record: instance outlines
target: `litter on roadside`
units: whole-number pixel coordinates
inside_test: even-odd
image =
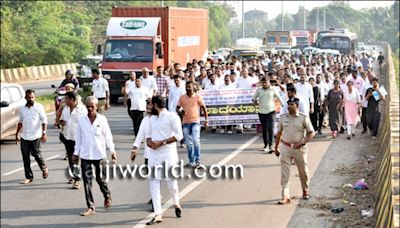
[[[365,179],[361,178],[363,179],[359,179],[353,186],[354,189],[357,190],[363,190],[368,189],[368,186],[366,182],[365,183]]]
[[[353,185],[349,183],[345,184],[344,183],[343,188],[353,188]]]
[[[367,210],[363,210],[361,211],[361,215],[364,217],[372,217],[374,212],[374,210],[373,209],[369,209]]]
[[[332,208],[331,211],[333,213],[340,213],[344,211],[344,208],[342,207],[334,207],[336,208]]]

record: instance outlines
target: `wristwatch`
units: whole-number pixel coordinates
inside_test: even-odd
[[[43,131],[42,134],[45,135],[46,133],[46,131]]]

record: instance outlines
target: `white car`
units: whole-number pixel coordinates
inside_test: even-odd
[[[10,136],[15,135],[17,126],[19,119],[19,113],[22,106],[26,104],[25,96],[25,92],[21,85],[17,84],[5,83],[1,83],[1,103],[0,107],[1,113],[1,132],[0,139],[3,140],[9,138]]]
[[[228,48],[220,48],[216,50],[216,55],[221,55],[225,58],[227,58],[230,53],[231,53],[232,49]]]
[[[312,53],[310,54],[314,54],[319,50],[321,49],[314,47],[306,47],[302,50],[303,54],[308,54]]]

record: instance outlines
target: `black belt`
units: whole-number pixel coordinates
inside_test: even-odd
[[[105,100],[107,98],[102,97],[104,98],[96,98],[99,100]]]

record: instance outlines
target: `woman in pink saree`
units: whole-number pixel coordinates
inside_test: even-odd
[[[354,138],[355,127],[357,123],[357,119],[359,114],[359,106],[361,103],[361,98],[359,93],[358,90],[353,87],[353,82],[351,81],[347,81],[348,90],[344,92],[344,107],[345,119],[347,124],[347,128],[348,134],[347,138],[349,141],[353,135]]]

